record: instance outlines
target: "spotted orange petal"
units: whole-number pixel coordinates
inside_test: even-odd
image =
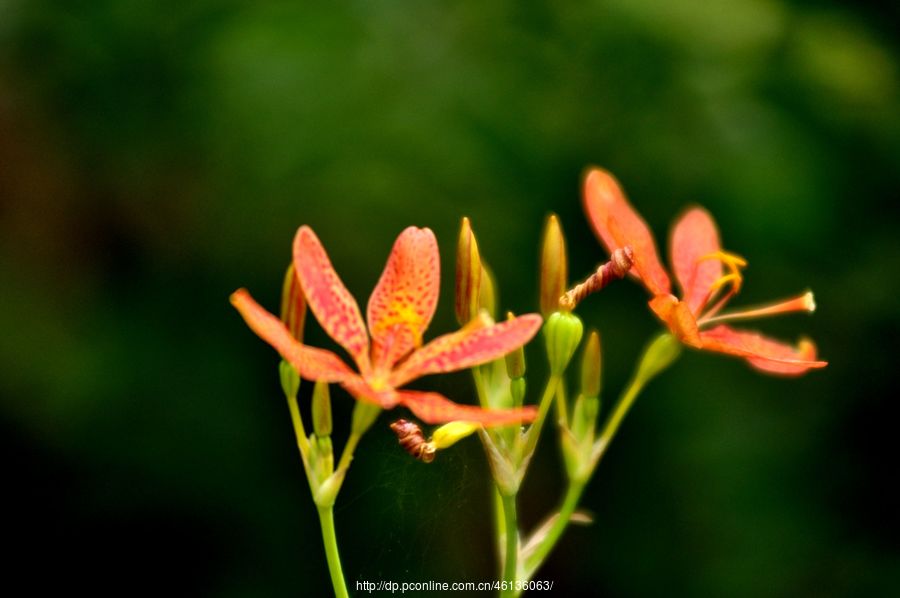
[[[675,336],[683,343],[696,348],[701,348],[702,343],[696,320],[685,302],[680,301],[672,295],[659,295],[649,301],[649,305],[652,310],[668,327]]]
[[[804,373],[809,369],[825,367],[827,362],[816,359],[816,346],[810,341],[804,338],[795,346],[775,340],[754,332],[736,330],[724,325],[720,325],[700,333],[704,349],[744,357],[753,367],[769,373],[785,375],[798,375]]]
[[[682,292],[683,300],[688,306],[691,312],[696,315],[701,311],[709,297],[712,284],[722,276],[722,263],[715,259],[699,259],[721,250],[718,229],[710,215],[704,208],[694,207],[685,212],[678,220],[672,231],[670,252],[674,273]]]
[[[294,338],[281,320],[260,306],[245,289],[240,289],[231,295],[230,301],[240,313],[250,328],[261,338],[277,350],[282,357],[296,368],[301,377],[310,380],[320,380],[328,382],[340,382],[356,376],[335,354],[329,351],[303,345]]]
[[[528,314],[493,325],[488,318],[483,314],[458,331],[438,337],[414,353],[396,369],[391,379],[393,386],[400,386],[411,380],[428,374],[454,371],[467,368],[500,358],[528,342],[541,326],[542,318],[537,314]]]
[[[440,261],[436,239],[432,231],[426,228],[409,227],[402,232],[395,243],[384,270],[370,298],[367,309],[367,320],[373,343],[373,360],[375,364],[389,367],[415,347],[421,346],[422,337],[432,318],[438,301],[440,278]]]
[[[350,353],[363,373],[369,371],[369,344],[367,332],[357,303],[341,281],[334,269],[328,256],[314,232],[307,226],[301,226],[296,235],[293,244],[293,256],[295,268],[309,307],[327,334]]]
[[[401,404],[405,405],[416,417],[428,424],[435,424],[453,421],[464,421],[475,422],[488,426],[505,425],[526,423],[534,420],[537,414],[537,409],[533,406],[511,409],[485,409],[475,406],[458,404],[437,393],[431,392],[405,391],[398,391],[397,394]]]
[[[616,249],[630,245],[634,252],[634,262],[631,273],[636,275],[653,295],[667,294],[671,291],[670,279],[661,264],[654,240],[646,223],[629,203],[615,178],[605,170],[593,167],[587,174],[584,181],[583,203],[589,221],[594,231],[611,254]]]

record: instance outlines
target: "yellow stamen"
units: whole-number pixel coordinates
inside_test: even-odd
[[[747,266],[748,262],[742,257],[736,254],[721,250],[697,258],[697,262],[709,259],[719,260],[729,271],[711,284],[710,291],[711,295],[723,286],[730,283],[732,286],[732,293],[735,294],[739,292],[742,285],[743,279],[740,269]]]

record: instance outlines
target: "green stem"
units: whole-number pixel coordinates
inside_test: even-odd
[[[336,472],[345,473],[351,463],[355,449],[362,435],[352,431],[343,450]]]
[[[569,424],[568,408],[566,390],[565,380],[561,378],[557,386],[557,393],[556,402],[558,421],[563,427],[568,428]]]
[[[538,442],[542,427],[553,398],[556,392],[557,386],[560,380],[560,376],[556,375],[550,377],[539,405],[538,415],[533,423],[527,432],[523,455],[525,459],[529,458],[533,453]]]
[[[319,507],[318,511],[320,519],[323,540],[330,574],[336,598],[348,598],[348,593],[343,574],[338,549],[334,524],[333,511],[333,507]]]
[[[591,471],[595,468],[605,453],[615,435],[628,412],[634,403],[647,381],[646,379],[634,378],[616,404],[613,411],[606,420],[600,434],[595,443],[592,458]]]
[[[518,529],[516,507],[516,494],[511,495],[501,495],[504,515],[506,538],[506,544],[503,571],[503,581],[507,583],[508,589],[501,592],[501,597],[511,597],[515,595],[515,591],[514,587],[517,575],[518,541]]]
[[[543,541],[528,558],[525,563],[526,579],[530,579],[532,575],[542,564],[544,560],[553,549],[567,527],[579,501],[587,481],[572,481],[569,485],[558,516]]]

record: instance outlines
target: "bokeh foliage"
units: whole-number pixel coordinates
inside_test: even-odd
[[[664,244],[670,220],[689,202],[702,203],[718,217],[726,247],[750,259],[742,301],[747,304],[814,288],[820,308],[816,315],[760,325],[785,337],[809,332],[832,365],[797,381],[765,378],[722,356],[690,354],[643,395],[585,497],[598,523],[570,530],[541,576],[564,588],[611,595],[882,595],[900,592],[896,473],[893,343],[898,336],[900,125],[896,7],[779,0],[436,3],[342,2],[315,7],[299,3],[0,0],[0,361],[0,437],[9,466],[4,492],[16,557],[3,565],[37,583],[112,590],[153,588],[214,595],[318,595],[328,583],[317,525],[279,391],[276,355],[248,332],[226,298],[243,285],[274,310],[292,235],[302,222],[315,227],[350,289],[365,302],[397,233],[409,224],[433,227],[443,250],[443,296],[432,334],[452,329],[452,257],[457,221],[468,214],[500,285],[500,305],[520,313],[537,309],[537,238],[546,212],[558,212],[569,239],[573,278],[588,273],[604,256],[579,212],[578,183],[584,165],[597,163],[614,171]],[[358,580],[494,579],[485,462],[475,441],[465,443],[430,466],[414,463],[396,447],[384,418],[362,444],[335,514],[350,587]],[[587,302],[580,314],[604,336],[606,404],[625,380],[641,345],[657,327],[636,285],[619,284]],[[552,506],[562,485],[555,445],[546,441],[519,506],[528,525]],[[424,381],[459,401],[471,400],[471,383],[463,375]],[[336,391],[336,421],[349,413],[350,398]],[[313,326],[309,342],[328,342]],[[537,344],[530,363],[543,360]]]

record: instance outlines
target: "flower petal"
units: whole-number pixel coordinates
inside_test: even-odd
[[[649,306],[679,340],[685,344],[697,348],[701,348],[702,344],[696,320],[685,302],[680,301],[672,295],[659,295],[649,301]]]
[[[661,264],[653,237],[646,223],[629,203],[614,177],[604,169],[592,168],[585,177],[583,200],[585,211],[593,229],[610,253],[629,244],[634,252],[634,262],[631,273],[639,277],[653,295],[668,294],[671,289],[669,278]]]
[[[422,335],[431,321],[438,301],[440,281],[440,260],[437,243],[433,232],[426,228],[409,227],[402,232],[395,243],[384,270],[369,300],[367,311],[367,320],[373,343],[373,360],[375,364],[389,367],[415,347],[421,346]]]
[[[342,387],[357,399],[376,404],[385,409],[393,408],[398,403],[399,399],[394,388],[386,387],[381,390],[376,390],[365,380],[362,377],[356,376],[341,383]]]
[[[736,330],[724,325],[720,325],[712,329],[700,333],[704,349],[744,357],[755,368],[770,373],[786,375],[798,375],[804,373],[809,369],[825,367],[828,362],[816,360],[816,348],[812,341],[802,338],[796,347],[764,336],[758,333]]]
[[[489,318],[483,314],[458,331],[438,337],[414,353],[396,369],[390,381],[393,386],[398,387],[411,380],[428,374],[460,370],[500,358],[528,342],[540,328],[542,319],[538,314],[528,314],[497,324],[492,324]]]
[[[699,314],[709,297],[712,286],[722,275],[722,264],[718,259],[700,259],[721,250],[718,231],[714,221],[705,208],[695,207],[690,209],[679,218],[672,231],[670,253],[674,273],[682,291],[683,299],[693,314]]]
[[[363,374],[369,370],[369,361],[368,352],[369,344],[367,332],[357,303],[339,278],[317,236],[308,226],[301,226],[296,235],[293,244],[293,256],[295,268],[309,307],[327,334],[351,354]]]
[[[432,392],[398,391],[399,402],[411,410],[414,415],[425,423],[432,424],[444,423],[452,421],[464,421],[480,423],[486,426],[505,425],[526,423],[534,420],[537,414],[537,409],[533,406],[511,409],[485,409],[475,406],[458,404],[437,393]]]
[[[303,345],[296,340],[281,321],[258,304],[244,288],[232,293],[230,301],[240,313],[252,331],[277,350],[282,357],[296,368],[301,377],[310,380],[320,380],[328,382],[341,382],[356,376],[337,355],[329,351]]]

